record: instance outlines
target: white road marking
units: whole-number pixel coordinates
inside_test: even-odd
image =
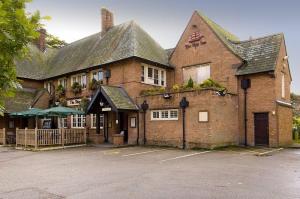
[[[179,159],[193,156],[207,153],[212,152],[210,151],[204,151],[202,152],[194,153],[186,155],[176,157],[168,159],[162,160],[160,161],[163,162]]]
[[[277,149],[271,150],[264,152],[258,153],[257,156],[261,156],[266,155],[270,153],[276,152],[282,150],[283,150],[283,148],[279,148]]]
[[[165,151],[167,149],[158,149],[160,150],[155,150],[142,152],[130,154],[123,155],[123,157],[125,157],[139,155],[150,153],[161,151]]]

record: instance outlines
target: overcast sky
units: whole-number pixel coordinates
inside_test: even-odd
[[[40,10],[42,15],[52,16],[51,21],[45,23],[47,31],[70,43],[71,42],[82,38],[88,36],[101,30],[100,8],[105,7],[113,11],[115,18],[115,24],[119,24],[130,20],[134,20],[158,42],[165,48],[171,48],[175,46],[194,10],[199,10],[201,11],[220,25],[243,40],[247,39],[251,36],[255,38],[275,33],[283,32],[285,36],[290,66],[293,78],[292,91],[300,94],[300,23],[300,0],[243,0],[227,0],[225,1],[215,0],[113,0],[34,0],[26,7],[29,12]]]

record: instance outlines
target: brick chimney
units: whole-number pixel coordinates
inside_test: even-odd
[[[46,29],[41,28],[40,30],[39,28],[38,32],[40,33],[40,35],[37,41],[37,46],[43,53],[46,49],[46,36],[47,34]]]
[[[113,13],[107,9],[105,8],[101,8],[101,12],[102,26],[102,30],[101,35],[103,36],[108,30],[114,26],[114,24]]]

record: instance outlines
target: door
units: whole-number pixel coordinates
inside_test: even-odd
[[[255,134],[255,145],[269,145],[269,122],[268,113],[255,113],[254,116]]]
[[[120,131],[123,131],[124,135],[124,141],[125,143],[128,142],[128,114],[124,112],[120,112]]]

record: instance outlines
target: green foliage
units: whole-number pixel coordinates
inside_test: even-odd
[[[49,34],[48,33],[46,39],[47,47],[54,48],[58,49],[59,48],[66,46],[68,44],[63,40],[61,40],[56,36]]]
[[[72,86],[72,90],[75,95],[81,92],[82,88],[82,87],[78,82],[74,82]]]
[[[188,81],[186,86],[184,87],[187,88],[194,88],[194,82],[192,78],[190,77]]]
[[[82,111],[86,112],[87,109],[90,101],[85,97],[83,97],[80,102],[80,107]]]
[[[65,95],[65,89],[62,85],[58,85],[57,89],[56,87],[56,92],[59,98],[60,97],[62,96]]]
[[[4,100],[9,97],[13,97],[16,90],[21,87],[17,79],[16,70],[14,61],[17,59],[25,58],[27,54],[28,48],[28,43],[32,41],[37,38],[40,34],[36,31],[43,26],[39,23],[41,19],[47,19],[46,17],[42,18],[40,17],[40,13],[38,11],[32,14],[26,14],[25,9],[25,4],[31,1],[27,0],[1,0],[0,3],[0,67],[0,115],[2,115],[4,111]]]
[[[293,117],[293,128],[299,131],[298,132],[300,131],[300,117]]]
[[[182,87],[178,84],[174,84],[172,88],[172,91],[175,92],[179,92],[181,88]]]
[[[59,99],[59,102],[61,106],[65,106],[66,108],[67,104],[67,100],[66,99],[62,97],[62,98]]]
[[[140,95],[149,95],[162,94],[166,92],[166,91],[165,87],[154,87],[149,89],[141,91]]]
[[[210,79],[205,80],[204,82],[199,85],[199,87],[200,89],[211,88],[219,90],[225,90],[225,88],[220,84],[209,78]]]
[[[91,90],[95,90],[99,88],[102,83],[103,85],[103,81],[97,81],[97,80],[93,78],[91,82],[89,84],[89,89]]]

